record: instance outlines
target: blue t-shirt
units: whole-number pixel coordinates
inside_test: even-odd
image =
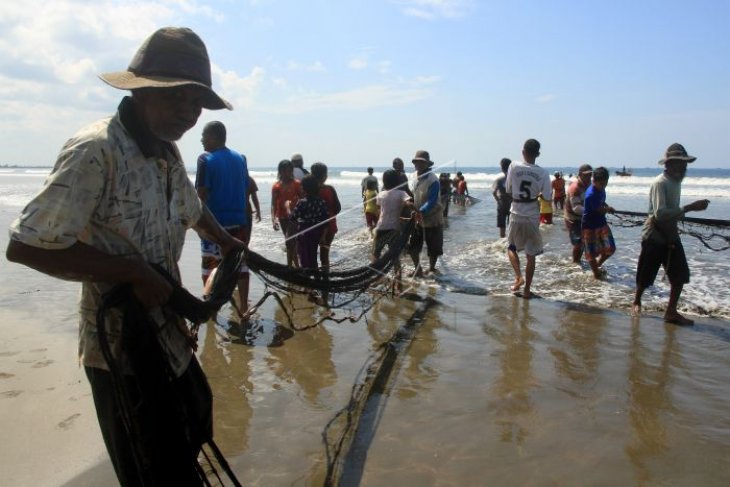
[[[604,190],[599,190],[593,184],[585,191],[584,211],[582,217],[582,229],[597,229],[607,225],[606,215],[598,210],[605,205],[606,194]]]
[[[222,147],[209,153],[205,153],[200,156],[198,162],[198,171],[196,179],[196,187],[205,187],[207,191],[207,199],[206,204],[220,224],[225,227],[248,224],[247,204],[248,180],[249,180],[246,157],[226,147]]]

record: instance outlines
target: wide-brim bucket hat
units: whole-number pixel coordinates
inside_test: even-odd
[[[145,88],[168,88],[189,85],[201,86],[204,90],[203,108],[214,110],[226,108],[232,111],[232,105],[213,91],[210,62],[205,45],[198,35],[188,28],[178,27],[165,27],[154,32],[139,48],[126,71],[103,73],[98,77],[114,88],[129,90]]]
[[[422,150],[418,150],[412,160],[412,163],[419,162],[423,162],[427,163],[429,167],[433,166],[434,162],[430,160],[430,155],[428,151]]]
[[[667,149],[665,153],[665,157],[657,162],[660,165],[664,165],[666,162],[675,160],[684,162],[691,163],[696,160],[696,157],[690,156],[682,145],[678,143],[672,143]]]

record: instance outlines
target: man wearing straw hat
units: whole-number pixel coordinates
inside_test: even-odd
[[[428,152],[424,150],[418,150],[412,160],[416,171],[413,182],[413,194],[417,223],[411,236],[408,250],[414,264],[414,277],[421,277],[423,273],[420,263],[420,254],[425,240],[429,261],[429,273],[437,274],[436,265],[438,257],[443,254],[443,210],[440,200],[440,186],[438,178],[431,170],[433,163]]]
[[[192,227],[203,237],[219,244],[224,253],[244,245],[227,233],[201,203],[189,178],[175,142],[196,123],[203,109],[233,108],[212,90],[210,63],[205,45],[194,32],[186,28],[165,28],[157,30],[141,45],[126,71],[102,74],[100,78],[110,86],[132,92],[123,98],[115,114],[81,129],[64,146],[41,192],[28,204],[11,227],[7,258],[58,278],[81,281],[79,353],[91,387],[102,434],[121,485],[202,485],[193,463],[200,445],[188,440],[187,427],[173,420],[168,395],[153,401],[138,395],[143,376],[132,373],[127,349],[122,347],[123,323],[121,313],[112,310],[105,321],[112,357],[107,363],[97,334],[96,313],[104,294],[118,284],[126,283],[157,326],[156,334],[175,378],[174,386],[182,395],[200,386],[202,401],[209,400],[210,391],[191,348],[184,320],[164,305],[169,299],[173,286],[150,265],[159,266],[180,282],[178,265],[187,229]],[[135,414],[131,422],[122,420],[124,401],[118,400],[121,387]],[[116,364],[122,375],[111,374],[111,365]]]
[[[709,199],[698,200],[682,207],[680,206],[681,184],[685,176],[688,163],[695,161],[696,157],[688,155],[684,147],[677,142],[668,147],[663,158],[658,162],[666,168],[653,182],[650,189],[648,217],[642,230],[642,248],[637,266],[635,297],[633,303],[633,315],[638,316],[641,311],[641,298],[645,289],[653,284],[660,266],[664,266],[670,285],[670,296],[664,316],[665,322],[681,325],[693,325],[694,321],[681,315],[676,308],[684,285],[690,281],[690,273],[685,254],[679,235],[677,223],[689,211],[703,211],[708,207]]]

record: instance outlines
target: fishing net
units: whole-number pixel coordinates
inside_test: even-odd
[[[253,313],[270,297],[276,300],[285,313],[290,326],[295,330],[299,331],[316,326],[324,321],[331,321],[339,323],[346,321],[355,322],[362,318],[378,300],[393,291],[393,282],[384,278],[398,263],[401,255],[415,226],[415,221],[410,218],[405,226],[393,238],[389,243],[388,250],[380,257],[367,265],[349,268],[335,264],[330,270],[297,268],[269,260],[256,252],[248,251],[241,259],[245,261],[251,271],[265,283],[266,289],[261,299],[249,310],[249,314]],[[327,314],[309,326],[298,326],[291,320],[294,300],[288,299],[288,307],[280,294],[294,293],[307,295],[313,306],[323,306],[331,310],[336,309],[344,311],[338,315],[333,312]]]
[[[359,485],[363,471],[368,449],[377,429],[393,380],[399,369],[404,353],[410,346],[416,333],[422,324],[428,312],[438,302],[426,297],[422,303],[408,320],[395,331],[389,340],[381,344],[369,357],[361,368],[351,390],[350,398],[347,405],[335,414],[325,427],[322,438],[325,448],[327,467],[324,486],[329,487],[339,485]]]
[[[726,220],[685,217],[679,221],[678,228],[679,233],[694,237],[706,248],[713,251],[724,251],[730,249],[730,221]],[[611,218],[611,225],[619,227],[635,227],[644,225],[648,215],[645,213],[626,211],[617,211],[613,214],[609,215]]]

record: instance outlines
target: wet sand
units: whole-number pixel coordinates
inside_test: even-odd
[[[74,360],[77,347],[76,335],[72,333],[38,332],[38,323],[19,313],[10,313],[3,308],[0,332],[4,338],[0,351],[0,417],[2,421],[3,440],[0,444],[0,461],[4,485],[26,486],[58,485],[97,464],[106,461],[106,454],[98,427],[89,388],[85,376]]]
[[[523,300],[508,294],[475,295],[449,291],[432,280],[417,283],[409,299],[382,299],[359,323],[329,323],[304,332],[284,333],[285,315],[270,299],[261,309],[247,345],[228,322],[225,309],[201,336],[199,357],[214,390],[216,440],[245,486],[323,485],[329,460],[322,437],[330,421],[329,438],[334,439],[346,426],[334,416],[347,405],[354,390],[370,392],[355,401],[352,436],[341,454],[343,485],[383,486],[512,485],[624,485],[723,486],[730,484],[730,388],[726,383],[730,360],[730,323],[698,316],[696,326],[687,328],[666,325],[655,314],[633,319],[625,311],[594,308],[546,299]],[[0,453],[3,482],[9,485],[58,486],[115,485],[96,422],[88,384],[76,360],[76,311],[78,284],[58,281],[3,260],[4,282],[0,283],[1,331],[4,339],[0,349],[0,425],[5,433]],[[423,308],[426,296],[436,300],[413,329],[412,339],[398,342],[390,370],[379,391],[371,387],[378,370],[383,370],[379,350]],[[184,281],[192,292],[200,293],[196,236],[191,233],[181,261]],[[296,299],[295,324],[306,327],[323,312],[305,300]],[[261,285],[253,279],[252,301],[261,296]]]

